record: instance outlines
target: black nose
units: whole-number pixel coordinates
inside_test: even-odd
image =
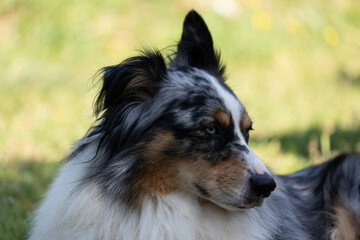
[[[250,179],[252,190],[256,195],[257,196],[262,197],[266,197],[270,196],[271,192],[275,189],[276,185],[275,181],[274,180],[269,174],[265,174],[261,175],[255,174],[257,175],[253,175]]]

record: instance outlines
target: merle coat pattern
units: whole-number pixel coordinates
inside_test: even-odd
[[[174,54],[170,56],[170,61],[166,62],[161,52],[154,50],[145,50],[138,56],[130,58],[117,65],[106,67],[102,70],[102,86],[95,104],[96,122],[85,137],[79,141],[63,166],[35,215],[30,240],[53,239],[276,239],[280,240],[297,239],[360,239],[360,156],[355,154],[341,155],[327,162],[289,175],[277,176],[272,174],[248,145],[252,123],[244,106],[225,82],[225,67],[221,62],[219,53],[214,49],[211,35],[203,19],[194,11],[190,11],[185,19],[181,39]]]

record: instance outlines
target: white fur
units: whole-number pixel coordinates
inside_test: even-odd
[[[34,227],[31,233],[30,240],[41,240],[50,239],[54,240],[63,239],[95,240],[102,239],[124,239],[128,240],[135,239],[153,240],[190,239],[229,239],[268,239],[274,226],[267,223],[276,223],[275,214],[266,206],[245,211],[229,212],[210,205],[201,205],[195,196],[184,192],[177,192],[164,196],[149,196],[145,198],[140,211],[126,214],[124,206],[105,197],[99,197],[99,189],[94,185],[90,184],[82,188],[78,188],[79,181],[82,177],[87,164],[82,162],[94,154],[95,145],[89,145],[85,150],[63,166],[40,207],[35,214]]]
[[[222,98],[225,105],[228,109],[232,116],[234,122],[235,127],[234,132],[235,130],[235,135],[239,137],[239,144],[247,147],[248,151],[246,158],[246,160],[254,172],[259,174],[263,174],[267,173],[267,174],[271,175],[269,171],[265,165],[261,160],[248,146],[242,134],[241,135],[240,123],[242,115],[245,111],[244,107],[238,99],[232,94],[223,88],[216,78],[204,71],[201,71],[203,75],[204,75],[206,79],[210,79],[219,96]]]

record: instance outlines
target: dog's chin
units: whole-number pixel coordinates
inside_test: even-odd
[[[252,209],[256,207],[261,207],[264,201],[264,199],[262,198],[260,199],[258,199],[255,201],[245,203],[235,204],[237,203],[227,204],[222,204],[225,209],[232,211],[242,211]]]
[[[230,203],[226,202],[216,201],[212,199],[206,199],[221,208],[225,210],[232,211],[242,211],[252,209],[256,207],[261,207],[263,204],[265,200],[265,198],[255,198],[257,199],[253,199],[250,201],[242,202],[242,201],[238,203],[236,202],[235,201]]]

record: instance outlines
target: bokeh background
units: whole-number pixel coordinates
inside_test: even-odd
[[[288,173],[309,165],[321,162],[341,152],[360,151],[360,1],[350,0],[303,0],[299,1],[227,0],[188,0],[182,1],[150,0],[75,0],[50,1],[46,0],[0,0],[0,239],[23,239],[27,234],[31,214],[60,165],[60,161],[70,149],[72,143],[83,136],[93,121],[92,104],[97,88],[93,84],[93,75],[102,67],[115,64],[136,53],[137,49],[147,46],[168,50],[180,37],[183,18],[192,7],[203,15],[213,35],[216,47],[221,50],[223,59],[227,64],[228,82],[245,105],[253,119],[255,131],[251,135],[250,145],[261,158],[277,173]]]

